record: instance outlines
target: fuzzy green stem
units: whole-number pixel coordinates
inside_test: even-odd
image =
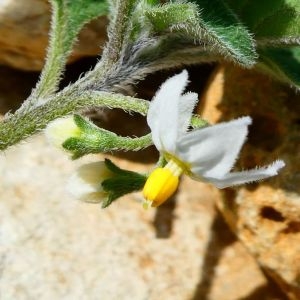
[[[41,74],[40,79],[28,100],[26,100],[32,104],[54,93],[57,89],[61,76],[62,72],[64,71],[68,54],[72,50],[70,49],[66,54],[66,50],[62,43],[64,39],[64,24],[62,20],[63,11],[62,6],[58,5],[55,1],[52,1],[53,6],[50,34],[50,39],[47,51],[47,58],[43,69]]]
[[[108,35],[109,39],[105,47],[100,61],[96,65],[93,70],[89,72],[81,79],[76,83],[80,83],[84,82],[88,85],[90,81],[94,82],[97,81],[99,82],[104,76],[108,74],[110,70],[114,69],[114,66],[119,62],[123,52],[124,45],[126,44],[126,40],[128,36],[128,30],[130,26],[129,22],[132,11],[137,0],[118,0],[116,5],[117,9],[114,19],[112,20],[108,29]]]
[[[114,143],[117,150],[132,151],[137,151],[141,149],[143,149],[153,144],[150,132],[149,134],[146,135],[141,137],[134,138],[118,136]]]
[[[112,26],[109,28],[108,33],[109,37],[109,41],[105,48],[103,52],[102,59],[109,62],[111,64],[116,63],[119,59],[122,53],[124,42],[126,38],[128,29],[129,21],[132,9],[136,0],[118,0],[117,3],[117,11],[114,19],[112,22]]]
[[[144,116],[146,115],[149,107],[149,102],[145,100],[119,94],[115,94],[106,92],[87,91],[80,94],[68,92],[61,92],[55,95],[51,98],[45,104],[22,112],[18,112],[8,115],[0,124],[0,150],[4,150],[8,147],[15,144],[24,139],[45,128],[50,121],[89,107],[95,107],[118,108],[131,112],[137,112]],[[192,121],[192,126],[199,128],[207,125],[208,123],[198,117],[193,116]]]
[[[75,93],[61,92],[50,98],[48,102],[43,105],[22,112],[18,112],[8,115],[0,124],[0,150],[3,150],[12,145],[13,145],[39,131],[46,127],[49,122],[55,119],[75,112],[87,107],[97,107],[120,108],[127,111],[133,111],[146,116],[149,104],[147,101],[117,94],[113,94],[105,92],[86,92],[79,95],[75,94]]]
[[[67,140],[63,143],[63,147],[68,151],[73,152],[72,159],[76,159],[90,153],[111,153],[111,151],[138,151],[142,149],[146,148],[153,144],[152,140],[151,133],[144,136],[134,138],[121,136],[112,134],[109,138],[105,137],[100,131],[98,135],[95,131],[92,136],[86,136],[82,140],[75,138],[71,138]]]

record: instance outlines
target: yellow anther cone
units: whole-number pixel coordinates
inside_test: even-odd
[[[151,206],[155,207],[160,205],[173,195],[177,188],[179,183],[179,176],[174,175],[170,169],[166,168],[157,168],[151,173],[146,182],[143,191],[143,195],[146,201],[145,200],[144,208],[146,208],[151,205]]]

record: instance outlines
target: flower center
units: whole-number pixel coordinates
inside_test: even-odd
[[[164,168],[157,168],[151,173],[146,182],[143,191],[143,195],[145,200],[143,204],[144,208],[152,207],[156,207],[160,205],[164,202],[171,196],[172,196],[177,189],[179,182],[179,177],[183,171],[182,166],[178,165],[176,161],[171,159]]]

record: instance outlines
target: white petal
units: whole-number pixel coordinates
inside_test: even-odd
[[[178,105],[178,127],[177,138],[178,138],[184,134],[185,134],[189,126],[193,111],[195,106],[198,101],[198,93],[189,92],[181,96],[180,101]]]
[[[244,117],[228,122],[226,122],[196,130],[190,132],[185,135],[178,141],[177,154],[180,159],[191,165],[191,171],[200,177],[221,177],[230,171],[235,161],[246,138],[248,131],[247,127],[251,122],[251,117]]]
[[[186,131],[190,120],[193,109],[198,99],[197,94],[193,93],[186,94],[182,96],[182,94],[188,82],[188,74],[186,70],[181,72],[181,73],[170,78],[164,82],[159,90],[154,97],[150,105],[147,117],[147,122],[151,129],[153,141],[157,149],[161,151],[164,150],[173,153],[176,146],[176,141],[179,135]]]
[[[238,185],[255,181],[263,179],[277,175],[279,170],[286,165],[285,164],[282,160],[278,160],[271,164],[271,165],[256,169],[252,169],[247,171],[238,172],[234,172],[226,174],[223,178],[208,178],[210,177],[203,178],[206,180],[212,183],[217,187],[220,188],[224,188],[235,185]]]
[[[45,130],[45,133],[46,137],[50,143],[59,148],[63,148],[62,145],[68,138],[73,137],[79,136],[81,131],[80,130],[74,121],[73,117],[71,116],[67,116],[69,117],[59,118],[49,123]]]
[[[81,166],[77,169],[75,174],[71,176],[66,187],[67,191],[73,196],[78,199],[86,202],[97,203],[101,202],[106,195],[102,188],[101,183],[104,180],[109,176],[109,172],[106,167],[104,162],[103,161],[97,162],[86,164]]]

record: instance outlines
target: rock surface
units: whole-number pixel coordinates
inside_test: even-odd
[[[208,121],[215,123],[224,120],[228,120],[249,114],[253,119],[253,124],[250,128],[248,143],[243,149],[241,158],[238,162],[238,169],[246,169],[270,163],[279,158],[285,160],[286,166],[275,178],[233,189],[227,189],[217,198],[218,206],[231,228],[267,273],[278,282],[290,299],[300,299],[300,158],[300,128],[299,123],[300,109],[299,96],[277,83],[257,73],[226,66],[216,70],[212,77],[205,94],[199,111]]]
[[[0,3],[0,65],[7,65],[16,68],[26,70],[41,70],[44,64],[45,52],[48,42],[48,36],[50,20],[50,6],[47,0],[2,0]],[[81,57],[87,56],[98,55],[106,37],[105,30],[107,21],[104,17],[93,21],[84,28],[80,34],[78,42],[70,59],[71,62]]]
[[[210,299],[239,299],[266,285],[265,279],[253,259],[235,239],[214,209],[214,188],[184,179],[175,209],[162,209],[159,216],[157,210],[144,211],[139,203],[140,195],[132,195],[124,198],[104,211],[99,206],[80,203],[69,197],[64,190],[65,183],[77,163],[71,162],[60,152],[48,146],[43,136],[39,136],[7,152],[0,160],[1,190],[0,212],[1,228],[1,299],[100,299],[164,299],[203,299],[207,292]],[[116,160],[121,166],[139,170],[141,166]],[[167,217],[172,224],[167,224]]]
[[[102,159],[98,156],[91,156],[75,162],[69,161],[64,154],[48,145],[42,134],[11,148],[0,156],[0,265],[1,269],[0,288],[0,298],[4,300],[19,299],[64,299],[139,300],[143,299],[152,300],[162,299],[169,300],[255,300],[259,299],[274,300],[286,299],[283,294],[262,273],[255,260],[247,251],[241,242],[236,239],[213,205],[220,195],[216,189],[209,185],[184,179],[176,200],[170,200],[162,208],[145,211],[141,206],[139,193],[125,197],[104,211],[99,206],[80,203],[69,197],[64,190],[65,182],[77,165],[87,161]],[[12,102],[3,100],[13,98],[17,95],[21,99],[25,97],[17,87],[13,91],[9,89],[1,95],[2,111]],[[137,170],[149,170],[150,165],[142,165],[114,158],[112,159],[122,167]],[[21,75],[12,71],[11,81]],[[9,85],[10,76],[4,82],[5,86]],[[256,248],[260,250],[261,246],[259,239]],[[0,91],[4,90],[0,82]]]

